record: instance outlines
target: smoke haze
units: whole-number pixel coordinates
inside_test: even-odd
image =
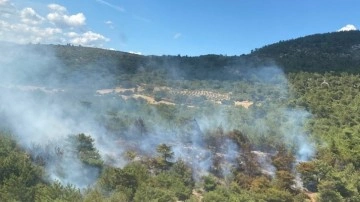
[[[174,152],[174,160],[181,158],[191,166],[197,178],[208,173],[212,168],[215,158],[221,158],[223,164],[221,172],[224,175],[230,174],[232,168],[237,166],[236,159],[241,149],[230,138],[224,138],[212,151],[205,142],[208,137],[204,135],[219,127],[225,132],[244,127],[240,123],[230,117],[228,107],[217,107],[201,114],[197,114],[189,120],[180,128],[158,112],[156,107],[151,107],[145,116],[150,118],[144,121],[139,119],[138,125],[125,131],[121,131],[122,136],[115,130],[110,130],[102,120],[103,116],[99,114],[116,113],[114,109],[127,107],[136,112],[141,107],[110,96],[98,96],[95,91],[105,85],[111,84],[115,80],[111,74],[104,70],[101,74],[73,71],[64,75],[62,69],[67,69],[63,63],[56,56],[51,48],[41,49],[31,46],[4,45],[0,53],[0,72],[3,78],[0,82],[0,111],[2,120],[15,134],[20,145],[34,156],[42,156],[45,161],[45,167],[50,180],[57,180],[65,184],[70,183],[82,188],[92,185],[96,180],[100,172],[98,168],[84,164],[77,156],[73,145],[69,144],[69,136],[84,133],[91,136],[95,141],[94,143],[105,163],[120,167],[125,166],[124,151],[135,148],[141,153],[151,156],[156,156],[156,146],[162,143],[169,144]],[[291,147],[296,144],[296,154],[299,161],[309,160],[314,154],[314,146],[310,142],[303,128],[311,114],[303,110],[280,107],[275,111],[262,111],[260,107],[254,107],[253,120],[254,129],[242,129],[250,134],[275,134]],[[288,86],[285,76],[279,68],[274,66],[265,68],[248,69],[244,76],[252,83],[260,83],[264,85],[273,85],[278,88],[279,98],[284,99],[289,98]],[[266,124],[263,117],[268,114],[278,114],[278,119],[272,121],[278,128],[274,129]],[[163,119],[167,126],[154,122]],[[272,170],[271,166],[264,162],[265,169]],[[176,77],[176,71],[171,70],[172,78]],[[118,117],[122,118],[121,112],[116,112]],[[137,117],[143,117],[139,110]],[[139,128],[145,128],[142,132]],[[250,75],[255,76],[253,80]]]

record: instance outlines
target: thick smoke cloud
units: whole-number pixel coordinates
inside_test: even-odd
[[[178,128],[174,127],[170,130],[154,123],[151,131],[139,132],[136,127],[127,131],[125,137],[119,137],[109,131],[103,123],[99,122],[98,113],[108,110],[108,108],[100,106],[92,108],[81,102],[87,100],[95,99],[96,85],[86,90],[86,84],[94,84],[104,81],[111,83],[113,79],[111,75],[104,72],[100,75],[94,74],[84,75],[75,71],[64,77],[58,70],[64,68],[63,64],[49,48],[44,51],[33,46],[4,45],[0,52],[0,72],[3,78],[0,82],[0,114],[3,121],[15,134],[20,145],[34,156],[42,156],[50,180],[57,180],[65,184],[70,183],[82,188],[92,185],[96,180],[99,174],[99,170],[83,163],[77,156],[73,146],[69,142],[69,135],[84,133],[91,136],[95,141],[95,145],[104,161],[114,166],[121,167],[125,165],[124,152],[129,149],[135,148],[140,152],[149,156],[156,156],[156,146],[162,143],[169,144],[174,152],[174,161],[181,158],[193,168],[195,180],[206,174],[211,170],[215,160],[220,158],[223,162],[221,173],[225,175],[230,174],[232,168],[237,166],[236,158],[241,150],[232,140],[226,137],[220,141],[215,149],[211,150],[206,143],[207,136],[204,134],[217,128],[226,132],[238,128],[228,116],[226,107],[216,109],[206,115],[198,115],[184,124],[185,128]],[[300,109],[283,108],[279,107],[276,111],[267,111],[262,113],[269,114],[274,113],[279,114],[279,120],[273,120],[278,127],[276,131],[289,146],[297,145],[297,157],[299,161],[306,161],[314,155],[313,145],[309,141],[306,132],[303,128],[311,114]],[[252,83],[260,82],[264,85],[276,85],[279,89],[278,94],[281,99],[289,99],[288,85],[284,75],[280,69],[275,67],[248,69],[246,73]],[[270,134],[271,127],[265,123],[263,119],[256,117],[259,113],[254,108],[254,127],[257,134]],[[258,159],[265,170],[274,170],[269,163],[263,159]],[[153,112],[154,120],[158,120],[160,116],[154,107]],[[113,103],[114,107],[122,103]],[[73,83],[82,85],[68,85]],[[251,76],[255,76],[253,81]]]
[[[70,183],[81,187],[85,187],[95,182],[96,178],[99,173],[96,169],[81,162],[74,151],[74,147],[68,144],[69,135],[74,135],[82,133],[91,134],[97,145],[100,141],[102,143],[96,148],[105,150],[100,151],[102,155],[106,156],[109,148],[115,148],[109,137],[104,141],[101,135],[106,133],[103,127],[96,123],[94,112],[88,110],[80,105],[80,99],[87,99],[77,89],[65,88],[54,88],[54,86],[59,87],[61,84],[54,70],[60,66],[61,68],[61,63],[48,48],[45,52],[40,50],[33,46],[4,45],[1,51],[0,62],[0,71],[3,78],[0,83],[0,89],[1,93],[0,102],[0,107],[1,119],[7,124],[4,126],[10,128],[16,136],[19,143],[24,149],[29,151],[33,157],[41,156],[45,162],[45,166],[48,172],[50,180],[57,180],[64,183]],[[74,75],[70,75],[64,82],[71,83],[75,83],[79,81],[79,76],[76,72]]]
[[[287,101],[293,96],[289,88],[289,84],[283,71],[279,68],[275,66],[268,66],[270,67],[255,68],[249,69],[246,73],[248,78],[257,78],[249,81],[266,86],[273,86],[276,90],[276,94],[275,99],[265,101],[260,105],[269,105],[272,107],[267,107],[256,109],[254,119],[255,128],[256,134],[268,136],[273,134],[282,139],[284,144],[295,151],[296,161],[308,161],[315,155],[315,144],[310,140],[308,131],[306,131],[306,123],[312,118],[310,113],[304,109],[300,108],[292,108],[282,104],[282,101]],[[266,120],[267,115],[272,120]],[[269,92],[262,92],[265,94],[269,94]]]

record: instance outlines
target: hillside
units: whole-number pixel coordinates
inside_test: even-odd
[[[340,72],[359,73],[360,67],[360,31],[346,31],[344,32],[337,32],[322,34],[317,34],[286,41],[281,41],[277,43],[265,46],[254,51],[251,55],[261,58],[268,58],[273,60],[278,64],[283,67],[286,72],[294,72],[298,71],[317,72],[321,73],[333,71]]]
[[[226,71],[231,67],[240,69],[249,66],[255,66],[274,62],[285,70],[285,72],[303,71],[314,72],[331,72],[329,71],[358,73],[360,65],[360,31],[348,31],[346,32],[336,32],[321,34],[317,34],[271,44],[255,50],[251,54],[239,56],[207,55],[195,57],[179,56],[144,56],[115,51],[81,47],[69,46],[53,46],[57,55],[67,64],[71,66],[79,66],[90,63],[94,65],[94,62],[105,65],[109,68],[121,69],[130,72],[137,70],[141,65],[150,68],[160,67],[167,63],[179,65],[186,72],[195,70],[196,75],[193,77],[201,78],[201,75],[197,75],[196,70],[202,72],[202,70],[219,71]],[[116,70],[112,69],[110,71],[116,73]],[[230,76],[225,78],[234,78]]]
[[[159,79],[164,79],[217,80],[232,80],[245,79],[249,67],[254,67],[276,65],[283,69],[286,73],[303,71],[304,72],[316,72],[320,73],[329,72],[342,73],[340,72],[359,73],[360,69],[360,31],[349,31],[347,32],[337,32],[312,35],[286,41],[282,41],[257,49],[250,54],[238,56],[208,55],[194,57],[182,56],[145,56],[95,48],[80,47],[69,45],[65,46],[57,45],[32,45],[38,50],[54,52],[56,56],[64,65],[59,66],[56,73],[63,73],[64,77],[68,76],[70,72],[77,72],[83,74],[113,75],[113,82],[118,83],[124,83],[124,75],[133,75],[140,72],[151,72],[152,76],[159,77]]]
[[[210,55],[206,55],[194,57],[182,56],[145,56],[116,51],[93,48],[68,45],[35,45],[17,46],[28,51],[36,51],[40,53],[52,54],[57,60],[47,74],[53,73],[67,79],[67,83],[71,83],[72,79],[68,76],[76,74],[84,79],[88,76],[92,76],[97,75],[100,79],[108,75],[112,75],[110,82],[98,84],[104,87],[111,87],[118,84],[131,84],[128,78],[138,73],[145,73],[152,75],[152,79],[157,79],[162,80],[166,79],[175,80],[181,79],[194,80],[233,80],[246,79],[247,73],[251,67],[271,66],[275,65],[281,68],[285,73],[296,72],[316,72],[320,73],[329,72],[339,73],[343,72],[354,73],[359,73],[360,69],[360,31],[349,31],[347,32],[337,32],[321,34],[317,34],[286,41],[282,41],[254,50],[251,54],[238,56]],[[6,52],[7,49],[11,49],[14,45],[3,45],[2,49]],[[84,80],[82,85],[88,85]],[[28,58],[22,58],[26,61]]]
[[[359,63],[360,31],[351,31],[311,35],[262,47],[247,55],[236,56],[208,55],[195,57],[181,56],[145,56],[116,51],[68,45],[25,45],[3,44],[0,59],[0,72],[3,76],[0,82],[0,201],[193,201],[360,201],[360,109],[360,86]]]

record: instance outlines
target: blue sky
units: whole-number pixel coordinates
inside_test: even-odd
[[[151,55],[199,55],[212,54],[235,55],[246,54],[256,48],[282,40],[286,40],[317,33],[323,33],[336,31],[349,24],[359,27],[360,19],[360,1],[356,0],[240,0],[206,0],[113,0],[69,0],[61,1],[39,0],[0,0],[0,39],[8,41],[23,43],[47,43],[62,44],[71,43],[77,45],[92,46]]]

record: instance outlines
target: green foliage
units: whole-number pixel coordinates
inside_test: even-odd
[[[156,167],[160,168],[161,169],[165,170],[169,169],[173,162],[167,161],[173,158],[174,153],[171,149],[171,146],[169,146],[165,144],[160,144],[156,149],[160,156],[160,158],[156,159]]]
[[[203,200],[205,202],[212,202],[225,201],[229,201],[229,199],[225,194],[225,197],[222,193],[214,192],[216,191],[212,191],[210,192],[205,194]]]
[[[91,136],[88,136],[82,133],[75,136],[69,136],[69,140],[71,144],[73,144],[75,148],[80,160],[85,163],[91,166],[100,167],[102,167],[103,163],[100,156],[99,152],[96,149],[94,145],[94,139],[91,138]]]
[[[336,189],[335,184],[334,182],[324,181],[322,181],[319,187],[320,199],[320,201],[325,202],[325,201],[330,202],[335,202],[344,201],[344,200],[340,194]]]
[[[6,134],[0,133],[0,201],[33,201],[35,198],[36,189],[36,185],[41,182],[43,172],[40,168],[33,165],[28,155],[17,147],[12,137]]]
[[[211,191],[215,190],[215,189],[217,185],[217,183],[216,178],[210,175],[206,176],[203,177],[204,185],[204,190],[207,191]]]
[[[333,71],[340,72],[347,72],[358,73],[358,69],[360,62],[358,59],[359,53],[356,45],[360,43],[360,31],[352,31],[350,32],[337,32],[322,34],[317,34],[286,41],[281,41],[277,43],[265,46],[253,52],[251,55],[263,58],[270,58],[274,59],[276,63],[282,65],[287,72],[309,71],[307,72],[321,72],[321,73]]]
[[[277,153],[272,159],[272,162],[274,166],[275,166],[277,170],[291,171],[292,170],[292,166],[294,162],[295,158],[291,151],[288,151],[284,145],[280,145],[278,148]]]
[[[63,202],[67,201],[72,202],[77,202],[82,200],[82,196],[79,189],[78,189],[71,185],[64,186],[59,182],[55,182],[49,185],[42,184],[38,185],[36,193],[35,200],[41,202],[55,201],[59,202]]]
[[[109,167],[110,168],[105,168],[99,180],[99,185],[104,189],[109,192],[116,191],[114,190],[120,191],[124,191],[122,192],[127,193],[127,198],[132,198],[135,192],[138,187],[139,183],[137,180],[136,176],[132,173],[122,169]]]
[[[317,187],[318,183],[329,175],[329,174],[333,169],[332,167],[321,161],[317,160],[313,161],[300,163],[297,167],[298,172],[302,175],[301,176],[304,186],[305,187],[309,190],[314,192],[317,191]]]
[[[304,201],[309,199],[305,193],[293,187],[296,172],[299,173],[305,188],[309,191],[318,193],[320,201],[359,201],[360,177],[360,107],[360,62],[359,58],[360,31],[320,34],[284,41],[255,50],[249,55],[228,57],[220,55],[207,55],[198,57],[164,56],[141,56],[101,49],[69,46],[35,46],[43,51],[53,50],[65,66],[55,66],[51,69],[67,82],[72,73],[81,74],[85,78],[89,75],[105,76],[109,73],[116,78],[114,82],[97,84],[85,79],[76,83],[66,85],[90,89],[97,89],[119,85],[126,88],[134,88],[137,93],[141,92],[139,85],[145,88],[144,93],[158,101],[170,99],[178,105],[163,105],[147,106],[146,101],[134,98],[124,99],[114,93],[77,101],[83,113],[92,110],[98,112],[96,120],[104,124],[106,132],[121,141],[129,140],[129,144],[120,145],[130,151],[127,156],[130,163],[121,168],[104,165],[91,137],[84,134],[70,136],[68,140],[75,153],[85,165],[99,168],[100,176],[95,187],[90,188],[82,193],[71,185],[63,185],[57,182],[49,183],[42,167],[36,166],[28,154],[18,147],[12,137],[5,134],[0,134],[0,201],[194,201],[202,197],[191,195],[196,183],[193,178],[194,171],[181,159],[176,161],[170,144],[161,144],[150,149],[158,151],[158,156],[152,155],[147,151],[137,151],[137,138],[149,137],[163,126],[165,132],[177,130],[183,144],[191,142],[193,135],[205,134],[203,146],[209,149],[213,156],[215,170],[221,170],[222,159],[215,156],[221,156],[225,140],[230,139],[239,147],[236,166],[226,180],[219,172],[202,178],[203,201]],[[280,128],[287,118],[280,111],[288,108],[297,108],[307,110],[313,115],[306,124],[305,132],[309,134],[309,138],[316,146],[316,156],[309,162],[295,162],[296,143],[285,142]],[[222,93],[231,93],[231,99],[223,101],[226,105],[218,105],[211,103],[206,95],[195,96],[178,93],[184,90],[201,90]],[[201,117],[212,119],[219,111],[224,118],[221,123],[227,127],[211,128],[207,131],[202,131],[194,118]],[[265,173],[255,150],[271,156],[271,163],[276,169],[273,177]],[[271,66],[275,64],[279,65],[287,74],[288,82],[282,76],[282,71],[256,73],[258,66]],[[232,101],[252,101],[250,108],[234,107]],[[122,95],[131,95],[132,91],[127,90]],[[162,86],[173,90],[157,90]],[[267,73],[276,73],[266,79]],[[39,99],[46,95],[39,93]]]
[[[165,172],[167,173],[162,173],[153,178],[148,186],[158,187],[167,190],[177,198],[177,199],[182,201],[189,198],[192,192],[192,186],[186,185],[179,176],[171,175],[171,172]]]
[[[146,182],[150,176],[147,169],[144,165],[135,162],[127,165],[122,169],[118,168],[110,167],[105,167],[98,181],[99,186],[108,193],[117,192],[121,193],[120,195],[129,199],[133,198],[136,191],[141,184]]]
[[[157,148],[157,152],[160,154],[164,161],[168,161],[166,160],[173,158],[174,153],[172,152],[171,148],[172,147],[165,144],[160,144]]]
[[[288,202],[292,202],[294,196],[289,192],[282,190],[271,188],[266,190],[265,194],[262,199],[267,201],[270,202],[281,202],[279,201]]]
[[[82,201],[86,202],[90,202],[97,201],[102,202],[106,201],[106,197],[97,189],[92,189],[94,190],[87,190],[86,194],[85,192],[84,200]]]
[[[174,163],[169,171],[169,174],[175,176],[186,186],[190,188],[193,188],[195,182],[192,176],[193,174],[191,169],[186,165],[184,161],[180,160],[179,160]]]
[[[134,202],[141,202],[145,201],[154,202],[167,202],[176,201],[176,198],[174,193],[165,189],[143,185],[144,186],[139,187],[139,188],[136,193],[134,198]]]

